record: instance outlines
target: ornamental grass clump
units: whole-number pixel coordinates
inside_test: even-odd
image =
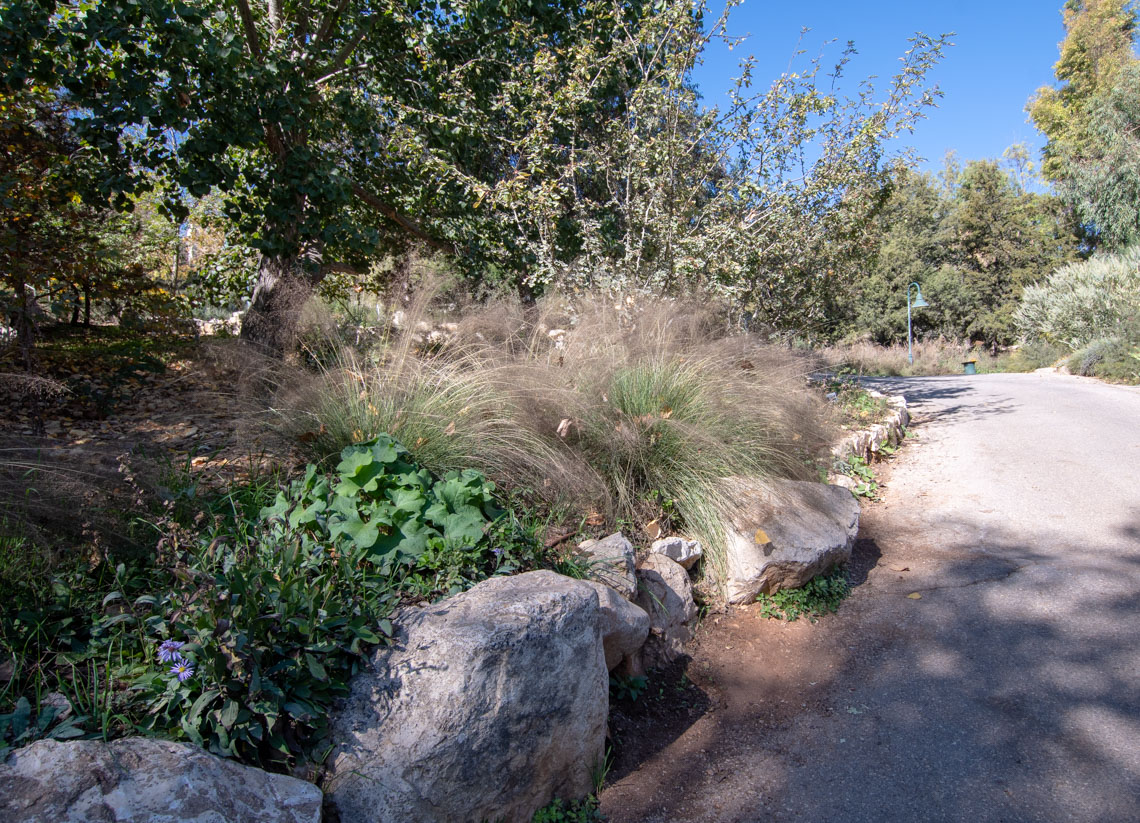
[[[468,307],[444,336],[423,315],[409,309],[401,322],[404,330],[364,353],[344,347],[314,374],[278,393],[274,409],[280,428],[316,460],[381,430],[390,433],[421,464],[437,473],[471,466],[546,515],[557,511],[574,526],[586,522],[595,530],[623,528],[636,536],[647,522],[700,539],[707,550],[706,575],[712,581],[723,579],[725,496],[718,488],[725,477],[817,478],[815,461],[829,442],[826,410],[804,380],[814,365],[786,349],[737,332],[711,306],[644,296],[550,299],[528,309],[508,300]]]
[[[477,329],[488,342],[478,354],[498,385],[511,388],[520,423],[545,440],[560,460],[561,471],[550,471],[543,482],[548,491],[577,502],[579,509],[604,515],[609,525],[625,523],[636,529],[654,520],[659,528],[685,532],[702,541],[708,554],[704,574],[713,586],[725,577],[723,524],[729,499],[721,490],[723,478],[738,475],[766,478],[814,478],[814,461],[829,441],[825,414],[818,397],[805,386],[810,365],[787,350],[732,331],[711,309],[683,301],[643,297],[614,300],[598,298],[542,306],[532,334],[502,326],[494,335],[495,321],[518,316],[494,305],[467,319],[461,332]]]

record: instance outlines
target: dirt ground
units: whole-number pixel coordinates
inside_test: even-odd
[[[863,656],[876,653],[857,635],[862,597],[861,589],[870,571],[886,563],[875,537],[878,503],[864,504],[860,533],[849,568],[852,592],[836,614],[823,616],[813,623],[803,617],[791,623],[762,617],[759,605],[740,606],[708,617],[699,627],[688,657],[652,677],[647,694],[634,703],[616,702],[611,715],[612,763],[601,798],[603,811],[612,823],[655,819],[666,810],[685,809],[685,819],[716,819],[720,810],[715,788],[736,766],[736,754],[753,750],[774,731],[786,728],[801,715],[828,716],[837,711],[860,711],[845,704],[842,693],[845,673]],[[889,464],[882,464],[878,474],[884,487],[889,483]],[[876,638],[876,643],[890,643],[890,636]]]

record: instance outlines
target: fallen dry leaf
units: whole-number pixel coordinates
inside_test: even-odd
[[[659,538],[662,532],[659,522],[656,519],[646,524],[645,531],[651,540],[655,540]]]
[[[600,526],[605,524],[605,518],[599,513],[595,512],[591,512],[587,517],[585,521],[586,524],[592,526]]]
[[[904,572],[910,570],[909,566],[895,565],[893,564],[888,567],[892,570],[898,572]]]
[[[572,421],[570,418],[563,418],[559,424],[556,430],[559,437],[565,439],[569,432]]]
[[[771,542],[770,538],[763,529],[757,529],[754,536],[754,542],[758,545],[765,545]]]
[[[922,599],[922,595],[918,592],[914,592],[906,596],[910,599],[915,600]]]

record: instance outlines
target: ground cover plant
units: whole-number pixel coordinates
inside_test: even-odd
[[[814,578],[800,588],[780,590],[771,594],[760,594],[757,598],[762,616],[791,622],[803,617],[814,623],[823,615],[837,612],[840,605],[850,592],[850,587],[845,566],[837,566],[830,571]]]

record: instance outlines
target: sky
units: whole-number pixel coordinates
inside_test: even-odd
[[[742,54],[754,54],[758,60],[753,80],[763,87],[785,70],[804,26],[812,30],[803,38],[804,57],[813,57],[828,40],[838,39],[824,54],[829,58],[838,57],[847,41],[852,39],[858,52],[845,74],[853,94],[858,79],[877,74],[881,88],[899,68],[898,58],[910,47],[906,40],[917,32],[933,35],[954,32],[943,60],[929,75],[944,94],[935,110],[917,126],[915,134],[902,136],[900,145],[913,147],[924,160],[919,167],[932,171],[941,170],[947,150],[956,151],[960,161],[1000,157],[1005,148],[1022,141],[1028,144],[1036,164],[1044,138],[1027,120],[1025,104],[1040,86],[1054,84],[1053,68],[1064,33],[1060,0],[785,0],[745,0],[730,16],[729,34],[750,36],[731,53],[721,43],[710,46],[694,77],[707,105],[722,103]],[[710,0],[711,17],[723,10],[723,0]]]

